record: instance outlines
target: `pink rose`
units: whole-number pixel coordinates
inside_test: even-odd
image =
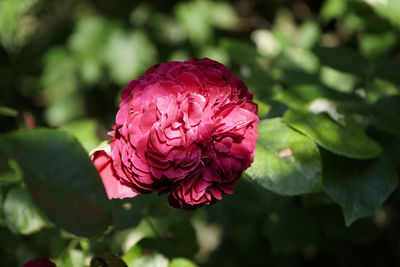
[[[33,259],[23,265],[23,267],[56,267],[56,265],[47,258],[35,258],[37,259]]]
[[[138,194],[156,191],[169,193],[169,201],[172,206],[191,209],[211,204],[221,199],[224,194],[232,194],[237,181],[245,169],[249,167],[253,160],[257,137],[257,128],[259,120],[257,114],[257,106],[252,100],[252,95],[242,81],[237,78],[223,65],[215,61],[206,58],[201,60],[193,59],[183,62],[162,63],[150,68],[144,76],[132,81],[126,86],[121,95],[122,100],[116,118],[116,122],[110,134],[112,138],[109,150],[99,150],[92,153],[91,157],[100,174],[109,198],[119,198],[132,197]]]

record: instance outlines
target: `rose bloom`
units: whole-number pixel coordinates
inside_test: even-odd
[[[35,258],[37,259],[33,259],[23,265],[23,267],[56,267],[56,265],[47,258]]]
[[[183,62],[162,63],[149,68],[144,76],[132,81],[126,86],[121,95],[122,99],[113,129],[110,133],[112,139],[109,147],[91,154],[91,158],[99,172],[109,199],[130,197],[155,191],[169,193],[169,203],[175,207],[190,209],[212,204],[221,199],[224,194],[232,194],[237,181],[243,172],[253,161],[257,137],[257,128],[259,121],[257,114],[257,106],[252,100],[252,95],[242,81],[236,77],[223,65],[215,61],[206,58],[201,60],[193,59]]]

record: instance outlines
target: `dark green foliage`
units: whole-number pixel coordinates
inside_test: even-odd
[[[228,266],[400,266],[398,251],[400,236],[400,201],[398,185],[400,170],[400,5],[398,0],[366,1],[336,0],[312,1],[220,1],[202,0],[180,1],[86,1],[2,0],[0,7],[0,266],[21,266],[31,258],[48,257],[60,267],[101,266],[159,266],[163,267]],[[100,179],[87,154],[102,140],[107,139],[118,108],[119,94],[127,82],[140,76],[153,64],[173,60],[185,60],[193,57],[209,57],[223,63],[247,84],[259,108],[260,125],[254,163],[243,174],[232,196],[226,196],[214,205],[189,212],[168,207],[166,194],[139,195],[134,198],[108,200]]]
[[[3,153],[17,161],[23,172],[23,176],[28,189],[35,201],[55,224],[68,231],[79,236],[94,237],[99,235],[105,231],[111,223],[110,204],[106,198],[104,189],[100,181],[99,175],[86,154],[74,137],[61,131],[46,129],[38,129],[36,130],[22,130],[5,135],[0,138],[0,143]],[[23,196],[23,191],[10,191],[5,203],[4,212],[10,212],[16,209],[12,205],[30,200]],[[22,233],[30,233],[31,231],[21,229]],[[25,219],[33,224],[33,219]],[[10,203],[10,209],[5,205]]]

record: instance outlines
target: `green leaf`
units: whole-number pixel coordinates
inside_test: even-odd
[[[3,216],[3,193],[1,189],[0,190],[0,226],[2,226],[4,221]]]
[[[276,83],[270,75],[266,72],[262,70],[256,69],[255,69],[251,71],[251,75],[239,75],[239,78],[243,80],[251,92],[257,97],[261,98],[261,97],[266,99],[271,97],[271,96],[273,92],[273,87]]]
[[[4,106],[0,106],[0,116],[15,117],[18,115],[18,111],[10,107]]]
[[[142,256],[137,259],[132,266],[133,267],[147,267],[151,266],[160,267],[168,267],[169,263],[169,260],[164,256],[160,254],[154,252],[146,255],[144,255]]]
[[[256,61],[257,56],[258,58],[258,54],[256,50],[250,43],[233,39],[230,39],[226,38],[221,40],[220,45],[229,55],[231,59],[235,62],[251,65],[249,66],[253,66]]]
[[[399,29],[400,29],[400,19],[399,15],[400,9],[400,2],[397,0],[387,0],[383,1],[364,1],[369,4],[379,16],[389,21],[390,22]]]
[[[345,110],[349,112],[355,112],[363,114],[365,111],[369,111],[369,106],[367,106],[362,99],[357,96],[353,94],[342,93],[328,88],[323,86],[311,85],[298,85],[300,86],[290,87],[289,89],[279,93],[275,95],[275,100],[278,100],[295,109],[302,109],[312,101],[320,98],[324,99],[328,99],[336,104],[337,108]]]
[[[283,91],[278,93],[275,97],[276,100],[280,101],[293,108],[302,108],[306,104],[314,99],[324,97],[328,97],[328,94],[330,91],[322,87],[314,85],[301,85],[299,86],[295,86]]]
[[[317,23],[311,20],[307,20],[302,24],[296,37],[296,42],[299,47],[305,49],[309,49],[313,47],[317,42],[321,34],[321,31]]]
[[[31,0],[4,0],[0,2],[0,40],[4,48],[11,50],[15,48],[16,45],[23,45],[26,40],[26,33],[24,33],[24,29],[22,21],[23,14],[28,11],[28,10],[39,1]]]
[[[398,39],[398,34],[390,31],[387,31],[382,33],[368,34],[363,35],[360,39],[359,42],[360,49],[364,56],[372,60],[376,60],[388,55],[395,45]]]
[[[225,65],[228,65],[229,63],[229,57],[225,50],[218,46],[206,46],[199,50],[197,54],[196,54],[198,58],[202,58],[206,57],[217,61]],[[185,60],[187,59],[186,57]]]
[[[254,102],[257,104],[258,108],[258,115],[260,119],[272,118],[277,117],[281,117],[287,109],[287,105],[284,104],[280,102],[269,99],[265,99],[261,100],[254,98]]]
[[[133,266],[134,262],[141,256],[143,251],[141,247],[137,246],[133,246],[124,254],[122,258],[128,265],[129,266]]]
[[[371,121],[374,126],[382,130],[395,135],[400,138],[400,96],[388,96],[381,98],[378,102],[374,104],[372,111]]]
[[[49,104],[46,108],[44,115],[49,125],[54,126],[59,126],[78,117],[82,116],[84,112],[85,105],[82,98],[76,94],[71,95],[67,96],[60,100],[56,102]]]
[[[351,49],[347,47],[317,47],[313,50],[319,58],[322,65],[326,65],[332,68],[336,69],[340,71],[352,73],[360,75],[367,75],[370,68],[369,63],[358,51]]]
[[[7,154],[18,162],[24,174],[24,178],[30,192],[37,203],[51,220],[58,226],[76,235],[88,237],[94,237],[104,232],[112,222],[110,214],[111,208],[99,175],[85,152],[74,137],[63,131],[44,129],[24,130],[10,133],[0,138],[1,147]]]
[[[371,128],[368,133],[372,135],[377,142],[382,146],[384,150],[386,155],[388,155],[388,157],[393,163],[393,164],[396,168],[398,175],[400,175],[400,138],[395,135],[390,134],[385,131],[381,131],[381,130],[375,128]]]
[[[189,40],[195,44],[200,45],[206,43],[211,38],[213,33],[212,24],[213,24],[212,20],[213,6],[212,2],[208,1],[191,1],[189,2],[182,2],[176,5],[174,10],[177,20],[186,31],[188,36]]]
[[[147,208],[149,202],[145,200],[149,195],[139,195],[134,198],[118,199],[112,199],[111,201],[113,208],[113,212],[114,220],[113,225],[114,229],[119,229],[117,230],[125,229],[137,226],[142,218],[143,214],[143,209]]]
[[[321,146],[337,154],[351,158],[362,159],[368,159],[378,156],[382,150],[377,143],[366,135],[361,125],[348,116],[344,116],[342,123],[333,120],[325,113],[314,114],[303,110],[288,110],[284,115],[284,121],[290,126],[308,136]]]
[[[297,70],[287,69],[288,70],[284,70],[278,79],[282,84],[287,86],[304,85],[304,84],[311,85],[321,85],[321,82],[319,77],[315,74],[311,74],[301,70]]]
[[[255,159],[251,167],[244,172],[253,180],[257,183],[266,188],[277,193],[285,195],[295,195],[313,192],[317,192],[322,190],[322,176],[321,172],[322,168],[318,149],[315,143],[306,136],[290,128],[279,119],[261,120],[258,130],[259,131],[257,147],[255,154]]]
[[[174,258],[170,263],[169,267],[196,267],[197,265],[191,261],[185,258]]]
[[[102,72],[102,66],[104,65],[105,51],[109,37],[114,25],[102,17],[100,16],[83,16],[78,21],[73,32],[68,41],[69,48],[73,51],[74,57],[78,64],[77,65],[80,69],[80,73],[84,81],[90,84],[97,82],[101,78]]]
[[[362,161],[340,157],[329,153],[325,151],[322,155],[323,160],[324,182],[324,187],[327,194],[342,207],[345,220],[347,227],[360,218],[373,215],[379,209],[382,204],[394,190],[397,186],[397,176],[393,167],[385,156],[381,156],[375,159]]]
[[[320,15],[320,17],[324,23],[326,23],[333,19],[335,19],[341,17],[345,13],[347,9],[348,1],[346,0],[325,0],[321,8]]]
[[[75,249],[71,249],[66,255],[61,258],[58,259],[55,263],[57,267],[86,267],[85,262],[85,255],[83,251],[81,250]]]
[[[102,252],[102,253],[92,258],[91,262],[90,263],[90,267],[105,267],[103,266],[112,267],[127,267],[127,264],[117,255],[111,252]]]
[[[44,98],[47,103],[52,103],[60,101],[69,95],[77,89],[78,85],[78,81],[76,77],[76,63],[73,58],[70,52],[66,49],[62,47],[54,47],[46,52],[43,57],[44,66],[43,73],[41,77],[41,86],[44,90]]]
[[[391,59],[387,61],[383,62],[376,66],[375,73],[375,75],[393,82],[397,84],[400,84],[400,54],[398,54]]]
[[[335,69],[329,67],[323,66],[321,69],[320,74],[322,83],[329,87],[330,88],[336,89],[338,91],[345,93],[351,93],[357,81],[357,77],[354,75],[347,73],[341,72]],[[340,80],[340,83],[336,82]]]
[[[79,120],[69,123],[65,124],[60,128],[63,130],[75,136],[81,144],[86,151],[89,152],[96,148],[100,140],[98,138],[96,134],[97,126],[97,124],[95,120],[89,119],[82,119],[84,120]]]
[[[160,196],[156,194],[142,194],[133,198],[117,199],[112,199],[111,202],[113,206],[113,213],[114,221],[113,228],[121,230],[137,226],[137,225],[143,218],[147,218],[144,221],[152,220],[154,225],[157,225],[158,230],[161,232],[167,229],[172,222],[185,215],[184,210],[172,208],[168,203],[166,195]]]
[[[135,31],[125,32],[120,29],[116,29],[111,33],[110,38],[107,43],[107,47],[105,49],[105,62],[109,69],[111,77],[115,82],[121,85],[124,85],[132,79],[140,74],[155,63],[156,51],[152,42],[148,39],[147,35],[140,31]]]
[[[47,225],[46,221],[38,208],[33,201],[29,194],[23,188],[13,187],[7,194],[4,203],[3,211],[4,215],[5,221],[10,230],[15,233],[24,234],[30,234],[35,232]]]
[[[22,179],[22,173],[20,168],[16,162],[14,160],[5,158],[1,155],[0,156],[0,186],[7,185],[14,183],[19,183]]]

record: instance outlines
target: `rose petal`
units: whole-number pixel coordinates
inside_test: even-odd
[[[95,152],[91,156],[92,162],[93,160],[94,165],[98,171],[102,180],[106,192],[109,199],[114,199],[118,198],[120,199],[134,197],[139,193],[133,191],[133,189],[127,185],[121,183],[119,177],[115,173],[110,155],[108,155],[104,150],[100,150]]]
[[[37,259],[33,259],[24,264],[23,267],[56,267],[56,265],[47,258],[35,258]]]

